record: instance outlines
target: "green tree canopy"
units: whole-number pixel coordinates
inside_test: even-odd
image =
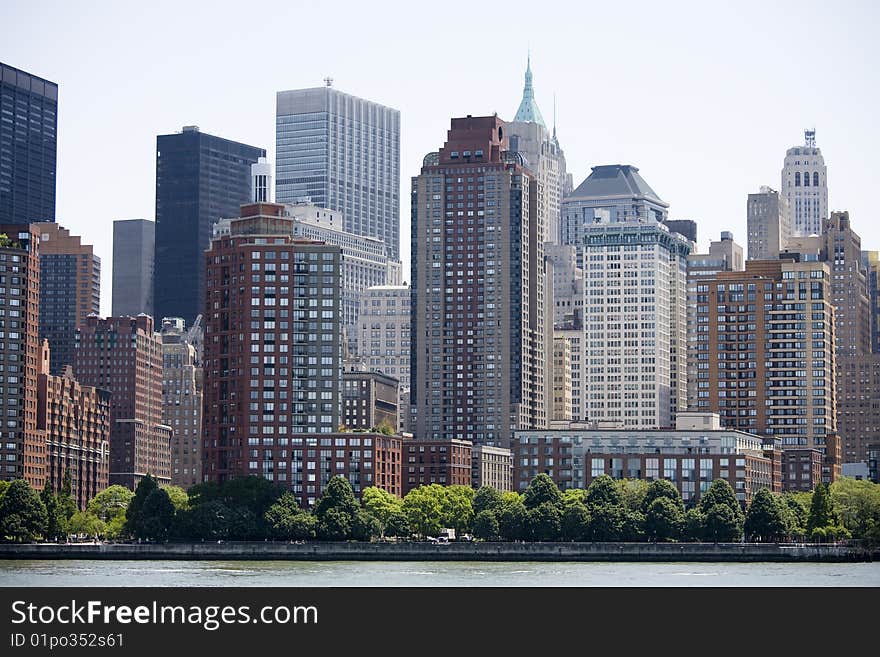
[[[590,514],[590,523],[589,530],[590,540],[597,541],[621,541],[624,534],[624,517],[626,510],[621,503],[598,503],[587,506]],[[597,499],[610,499],[603,494]],[[603,483],[602,487],[607,493],[607,485]],[[608,476],[608,480],[613,487],[613,480]]]
[[[742,508],[733,490],[727,481],[721,478],[714,480],[706,492],[701,495],[699,505],[700,510],[704,515],[708,515],[709,508],[717,504],[722,504],[728,506],[736,517],[741,523],[743,515]]]
[[[44,503],[26,480],[16,479],[10,483],[5,493],[0,499],[0,538],[17,542],[31,541],[45,535],[47,523],[47,512]]]
[[[344,476],[334,476],[324,489],[314,508],[314,513],[320,522],[330,509],[334,509],[349,516],[349,526],[360,507],[350,483]]]
[[[647,512],[650,506],[656,499],[663,498],[667,498],[683,510],[683,504],[681,495],[675,485],[671,482],[665,479],[658,479],[651,482],[647,487],[644,499],[643,511]]]
[[[408,492],[403,501],[402,509],[412,530],[422,536],[432,536],[438,534],[443,527],[444,515],[443,501],[445,496],[442,486],[431,484],[417,487]]]
[[[159,541],[167,539],[173,528],[175,510],[168,494],[164,489],[156,488],[151,491],[144,502],[140,515],[140,522],[134,534],[138,538],[150,539]]]
[[[682,533],[683,540],[697,542],[703,539],[705,532],[705,518],[698,508],[692,508],[687,510],[684,516],[684,521]]]
[[[563,502],[566,507],[570,504],[575,503],[586,504],[586,491],[583,489],[573,488],[569,488],[562,491],[563,498]]]
[[[382,523],[368,511],[361,509],[354,516],[352,523],[351,537],[356,540],[368,542],[382,534]]]
[[[764,542],[774,542],[783,540],[788,532],[789,525],[786,518],[787,509],[781,499],[777,499],[767,488],[761,488],[752,499],[745,516],[744,527],[745,536],[750,540]]]
[[[475,515],[485,510],[494,512],[498,512],[502,506],[503,502],[502,494],[495,488],[488,486],[483,486],[475,492],[473,500],[473,508]]]
[[[545,503],[550,503],[561,511],[563,506],[563,501],[562,494],[557,485],[549,475],[542,473],[536,476],[531,482],[523,495],[523,502],[527,510],[534,509]]]
[[[267,510],[264,515],[265,522],[269,529],[272,537],[283,540],[292,540],[295,528],[299,527],[297,517],[303,513],[298,504],[295,496],[289,492],[284,492]]]
[[[550,501],[546,501],[535,507],[527,510],[526,515],[526,521],[528,533],[532,540],[541,541],[555,541],[560,538],[561,532],[562,513],[560,510],[560,506]]]
[[[830,487],[830,493],[834,509],[842,524],[855,538],[869,538],[880,526],[880,485],[867,481],[846,477],[836,480]]]
[[[168,495],[176,512],[186,511],[189,507],[189,497],[186,491],[181,487],[173,485],[164,485],[162,487]]]
[[[586,499],[588,508],[603,505],[621,506],[623,503],[623,498],[620,488],[610,476],[603,474],[593,480],[586,492]]]
[[[589,539],[590,525],[590,516],[586,506],[580,501],[573,501],[566,504],[562,517],[561,524],[561,535],[564,540],[573,541],[584,541]]]
[[[704,534],[705,538],[714,542],[727,542],[739,540],[742,532],[742,522],[740,518],[728,504],[719,502],[710,507],[704,515]]]
[[[818,528],[823,528],[837,524],[833,509],[832,502],[827,486],[820,482],[816,486],[813,492],[810,509],[806,525],[806,531],[808,535],[812,535],[813,531]]]
[[[89,536],[101,536],[105,534],[106,530],[106,524],[99,519],[96,515],[87,511],[77,511],[68,521],[68,529],[70,533],[77,534],[83,534]]]
[[[193,539],[215,541],[229,538],[231,509],[218,499],[213,499],[194,506],[187,512],[186,531]]]
[[[66,468],[63,477],[61,490],[58,496],[58,504],[62,511],[66,522],[77,510],[77,504],[72,493],[72,476],[69,468]]]
[[[47,482],[44,486],[40,493],[40,498],[45,507],[47,516],[46,528],[43,536],[48,540],[56,541],[66,539],[67,535],[67,517],[57,495],[53,493],[51,484]]]
[[[497,541],[500,537],[499,523],[493,510],[489,509],[482,509],[475,517],[473,524],[473,534],[475,538],[481,539],[487,541]]]
[[[660,542],[679,539],[684,521],[684,512],[681,502],[670,497],[667,491],[660,491],[654,490],[655,494],[647,509],[645,516],[645,530],[649,539]]]
[[[520,540],[525,540],[529,538],[528,533],[527,520],[526,516],[527,512],[521,497],[517,494],[510,495],[506,493],[502,495],[503,501],[500,513],[496,514],[499,525],[499,531],[502,538],[509,541]]]
[[[363,490],[362,497],[363,506],[370,513],[379,520],[383,527],[387,526],[391,517],[402,511],[402,500],[383,489],[376,487],[368,487]]]
[[[134,495],[134,493],[124,486],[118,485],[111,485],[96,495],[89,502],[86,509],[107,524],[114,518],[120,515],[124,516],[126,510]]]
[[[791,535],[800,537],[805,535],[807,518],[808,517],[811,498],[811,493],[797,492],[787,492],[782,494],[781,500],[787,511],[787,516],[789,529],[788,530]]]
[[[470,486],[453,485],[444,487],[441,499],[441,510],[443,527],[454,528],[458,535],[471,532],[474,515],[473,505],[474,491]]]
[[[349,514],[341,508],[333,507],[326,507],[322,517],[318,519],[317,528],[318,537],[324,540],[342,541],[351,537],[353,524],[353,514]]]
[[[645,500],[649,484],[647,481],[639,479],[628,479],[630,478],[616,481],[621,494],[623,505],[628,509],[635,511],[644,511],[646,507]]]
[[[140,480],[133,496],[126,509],[126,519],[124,531],[133,537],[143,538],[145,533],[143,522],[143,508],[146,500],[152,492],[158,489],[157,482],[149,473]]]
[[[384,529],[385,536],[390,536],[403,538],[407,538],[411,536],[412,532],[406,515],[403,511],[401,506],[401,509],[389,516]]]

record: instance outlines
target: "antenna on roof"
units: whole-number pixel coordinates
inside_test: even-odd
[[[553,99],[553,139],[556,139],[556,93],[554,90]]]
[[[327,87],[331,87],[333,83],[333,78],[328,76],[324,78],[325,86]]]
[[[805,137],[805,144],[807,147],[816,148],[816,132],[815,128],[811,129],[807,129],[804,131]]]

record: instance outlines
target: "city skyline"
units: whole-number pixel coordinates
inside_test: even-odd
[[[880,144],[871,113],[878,92],[857,81],[870,79],[869,26],[876,22],[877,9],[863,2],[842,13],[820,4],[724,8],[713,10],[713,22],[697,25],[688,3],[662,8],[646,6],[630,15],[608,7],[559,8],[554,30],[537,31],[513,17],[530,5],[499,15],[490,8],[468,8],[474,19],[467,28],[439,16],[433,34],[453,34],[469,47],[449,50],[442,60],[422,54],[425,34],[406,18],[383,22],[385,15],[405,16],[405,5],[392,4],[382,13],[358,5],[343,12],[334,24],[333,48],[325,47],[325,34],[301,34],[295,50],[283,42],[261,41],[258,28],[242,28],[247,9],[224,4],[208,16],[191,7],[174,5],[175,22],[166,21],[162,10],[137,16],[138,34],[116,29],[133,19],[128,9],[100,3],[76,10],[57,3],[15,3],[8,14],[21,28],[7,36],[3,62],[59,83],[58,223],[94,243],[97,256],[111,262],[110,228],[114,219],[155,218],[155,137],[191,124],[236,141],[265,145],[274,162],[274,95],[280,90],[320,86],[327,75],[339,90],[401,110],[401,176],[403,189],[452,116],[499,114],[504,121],[512,120],[522,96],[522,78],[529,48],[536,98],[544,118],[552,127],[555,95],[557,133],[574,180],[584,180],[592,166],[617,163],[638,166],[670,207],[670,217],[700,222],[698,250],[723,229],[745,244],[745,198],[763,185],[777,187],[786,149],[803,144],[803,129],[814,128],[828,168],[829,210],[848,210],[867,250],[880,245],[880,229],[871,223],[871,154]],[[252,43],[262,64],[255,76],[251,59],[221,42],[183,39],[195,17],[207,34],[240,29],[240,40]],[[514,38],[499,62],[494,46],[472,37],[484,17]],[[591,50],[571,46],[585,22],[617,26],[626,19],[626,41],[621,30],[598,30],[590,36]],[[786,35],[795,28],[803,41],[835,43],[834,49],[793,50]],[[102,313],[109,313],[110,267],[102,271]],[[408,245],[410,224],[408,203],[402,203],[400,241]],[[287,10],[300,21],[316,18],[317,8],[306,6]],[[482,56],[493,65],[479,70],[465,64]],[[101,172],[100,208],[94,206],[96,172]],[[361,31],[371,35],[352,58]],[[404,279],[408,280],[409,253],[403,247]],[[297,52],[310,52],[309,65],[301,66]],[[749,49],[741,48],[742,33],[749,33]],[[27,26],[40,24],[41,40]],[[164,57],[156,59],[155,47],[161,43]],[[810,75],[789,75],[791,66]],[[278,6],[274,21],[286,15]],[[818,91],[815,80],[828,81]]]

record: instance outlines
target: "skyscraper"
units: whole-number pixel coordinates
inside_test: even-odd
[[[786,197],[766,186],[762,186],[758,193],[748,195],[747,204],[747,256],[749,260],[773,260],[779,258],[779,253],[786,249],[792,236],[791,218]]]
[[[241,205],[251,200],[251,165],[266,155],[266,150],[200,132],[197,126],[185,126],[180,133],[157,136],[156,167],[156,208],[154,290],[154,312],[156,317],[183,317],[189,326],[203,309],[205,289],[203,254],[209,245],[214,224],[222,218],[238,216]]]
[[[43,223],[38,226],[41,241],[40,250],[41,275],[40,280],[40,339],[48,339],[51,352],[50,366],[52,375],[61,375],[67,366],[73,366],[75,331],[90,313],[100,313],[100,286],[101,260],[94,254],[93,245],[83,244],[80,236],[71,236],[70,231],[54,223]]]
[[[142,219],[131,219],[113,221],[112,316],[136,316],[141,313],[153,316],[154,256],[155,225],[153,221]]]
[[[0,429],[0,478],[5,480],[26,479],[34,488],[41,489],[46,481],[46,448],[44,435],[37,429],[37,393],[40,355],[38,335],[39,322],[40,268],[39,250],[40,234],[38,225],[0,224],[0,361],[5,369],[0,374],[0,409],[4,421]]]
[[[400,114],[397,110],[341,92],[331,87],[328,78],[328,86],[278,92],[276,102],[276,202],[294,202],[307,197],[316,205],[340,212],[344,215],[343,229],[352,234],[378,239],[384,242],[389,259],[400,261],[400,168]]]
[[[584,272],[585,297],[582,344],[572,341],[573,388],[576,384],[576,356],[583,355],[580,396],[573,389],[573,405],[577,413],[577,397],[581,397],[580,412],[589,420],[616,422],[630,427],[653,428],[674,426],[676,413],[687,408],[687,326],[686,303],[687,257],[693,245],[686,237],[664,226],[668,204],[662,201],[638,173],[638,168],[627,165],[594,166],[591,174],[563,203],[563,242],[577,247],[579,264]]]
[[[873,353],[880,354],[880,252],[876,251],[862,251],[862,263],[865,269],[867,279],[870,308],[871,326],[871,347]]]
[[[55,220],[58,85],[10,66],[0,63],[0,135],[0,224],[23,224]]]
[[[223,220],[202,261],[206,271],[207,291],[205,306],[203,450],[202,477],[204,481],[223,481],[238,476],[257,475],[304,491],[302,461],[291,471],[290,434],[330,434],[340,427],[342,416],[342,356],[341,248],[337,246],[293,237],[294,220],[285,214],[285,205],[271,203],[242,205],[239,218]],[[316,483],[313,476],[309,485],[313,494]],[[308,438],[315,447],[319,437]]]
[[[569,177],[566,172],[566,161],[556,136],[555,116],[551,135],[545,124],[535,99],[532,81],[532,74],[529,60],[525,74],[525,82],[522,99],[513,121],[507,124],[507,132],[511,151],[518,151],[526,161],[526,167],[530,169],[537,181],[537,208],[544,231],[543,241],[556,243],[559,239],[560,223],[560,209],[563,196],[570,191]]]
[[[147,315],[103,318],[91,314],[77,331],[74,371],[78,380],[84,384],[112,392],[110,410],[110,456],[109,483],[122,485],[134,490],[144,476],[150,474],[162,484],[171,483],[171,428],[164,424],[162,418],[162,348],[159,336],[153,329],[153,319]]]
[[[545,382],[545,367],[551,358],[545,338],[545,291],[550,291],[544,268],[543,231],[537,211],[537,182],[518,153],[509,150],[505,123],[496,116],[478,117],[454,118],[443,148],[424,157],[422,171],[412,182],[412,237],[411,410],[415,437],[427,440],[462,440],[506,446],[514,428],[546,427],[549,380]]]
[[[828,197],[825,162],[820,149],[816,147],[815,130],[805,130],[805,146],[791,148],[787,150],[781,175],[781,195],[785,198],[789,215],[788,223],[794,236],[804,236],[821,233],[822,221],[828,217]]]

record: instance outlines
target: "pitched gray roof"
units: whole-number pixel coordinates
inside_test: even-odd
[[[638,173],[638,168],[634,166],[616,164],[592,167],[592,172],[572,193],[568,198],[623,196],[644,196],[662,202],[660,198]]]

